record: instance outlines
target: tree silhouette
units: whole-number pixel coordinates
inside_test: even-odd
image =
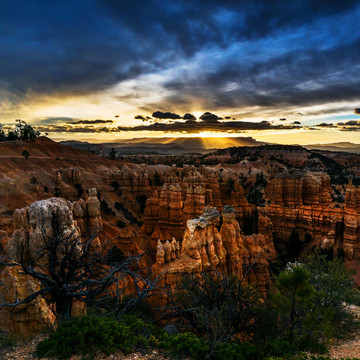
[[[117,153],[115,149],[113,148],[111,148],[111,150],[109,154],[109,157],[111,160],[115,160],[116,158]]]
[[[40,296],[46,296],[52,303],[58,319],[70,318],[74,300],[86,303],[92,303],[106,296],[112,295],[120,301],[123,297],[125,288],[120,284],[124,284],[131,280],[136,290],[136,295],[123,307],[118,307],[117,312],[128,312],[135,308],[141,301],[152,295],[162,275],[153,278],[151,272],[145,273],[139,270],[139,264],[142,254],[128,257],[118,258],[113,256],[114,251],[110,252],[98,242],[96,232],[86,239],[81,238],[73,231],[69,233],[65,225],[65,216],[59,213],[53,217],[50,231],[45,218],[41,227],[43,244],[37,252],[38,259],[46,259],[46,264],[40,268],[25,256],[25,245],[21,252],[21,258],[19,262],[12,262],[5,258],[0,259],[0,265],[7,267],[16,267],[23,273],[32,277],[41,283],[41,288],[28,296],[13,303],[0,304],[4,307],[16,307],[22,304],[28,303]]]
[[[27,161],[30,156],[30,154],[26,149],[22,151],[22,155],[25,159]]]

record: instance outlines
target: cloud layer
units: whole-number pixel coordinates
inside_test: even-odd
[[[277,118],[287,118],[290,113],[306,107],[321,105],[337,102],[355,102],[359,100],[360,76],[360,28],[358,24],[360,10],[359,1],[342,0],[314,1],[310,0],[292,1],[197,0],[189,2],[177,0],[169,1],[151,0],[147,1],[99,0],[61,2],[19,1],[2,0],[0,6],[0,109],[11,104],[16,107],[23,102],[44,96],[67,97],[97,93],[116,87],[115,100],[138,107],[137,113],[145,111],[151,113],[156,109],[153,118],[181,121],[179,113],[198,111],[224,112],[243,115],[275,109],[278,113]],[[202,119],[205,124],[193,123],[197,127],[205,127],[220,120],[210,116]],[[233,129],[241,130],[244,126],[231,122]],[[187,115],[183,120],[194,121],[196,116]],[[171,124],[167,128],[177,127],[182,128],[183,124]],[[223,122],[216,127],[231,127]],[[149,124],[152,128],[164,125]],[[345,110],[353,111],[354,106]],[[152,120],[144,116],[142,120]],[[156,92],[158,97],[151,97]]]

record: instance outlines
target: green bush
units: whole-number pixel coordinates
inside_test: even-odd
[[[115,215],[107,201],[103,199],[103,200],[100,201],[100,206],[101,210],[105,212],[107,214],[111,215]]]
[[[166,349],[170,350],[172,354],[176,355],[191,356],[192,359],[198,359],[200,360],[208,358],[208,355],[210,348],[207,341],[203,338],[199,338],[194,334],[190,332],[179,334],[170,336],[164,341],[160,345]]]
[[[240,343],[230,342],[220,346],[216,354],[216,358],[220,360],[256,360],[261,359],[261,354],[260,349],[255,346],[250,344],[244,343]]]
[[[74,319],[60,324],[57,330],[46,339],[39,343],[37,347],[37,353],[40,358],[47,357],[55,357],[61,359],[66,359],[75,354],[88,355],[92,355],[99,351],[106,354],[121,350],[125,355],[140,349],[145,349],[151,346],[158,346],[162,336],[165,336],[165,333],[151,325],[147,324],[143,321],[132,316],[126,316],[121,322],[110,318],[102,318],[86,316]]]

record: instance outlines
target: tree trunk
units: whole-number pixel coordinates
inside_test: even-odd
[[[295,326],[295,316],[296,314],[295,309],[296,295],[297,289],[297,285],[296,285],[293,292],[292,296],[292,300],[290,316],[291,330],[290,337],[290,339],[291,343],[293,341]]]
[[[72,298],[70,297],[64,296],[60,296],[55,299],[57,318],[60,319],[65,320],[69,320],[71,317],[72,302]]]

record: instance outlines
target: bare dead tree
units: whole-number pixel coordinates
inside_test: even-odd
[[[33,293],[25,298],[12,303],[2,303],[0,306],[15,307],[30,302],[40,296],[50,296],[58,318],[70,318],[74,300],[87,303],[104,296],[113,295],[112,286],[122,290],[115,295],[121,299],[127,289],[118,285],[128,277],[134,282],[137,293],[132,302],[122,312],[129,311],[142,301],[152,295],[158,284],[162,274],[154,278],[151,273],[139,268],[139,262],[143,254],[125,257],[119,260],[113,260],[105,246],[99,246],[94,241],[97,237],[98,233],[93,233],[90,237],[83,239],[73,231],[69,232],[65,225],[64,218],[58,214],[52,218],[51,235],[45,225],[48,219],[44,219],[41,229],[43,244],[37,252],[37,259],[43,259],[43,265],[36,264],[25,255],[25,246],[22,246],[20,262],[9,262],[3,257],[0,261],[0,265],[7,267],[16,267],[24,274],[28,275],[40,282],[41,286],[40,290]]]

